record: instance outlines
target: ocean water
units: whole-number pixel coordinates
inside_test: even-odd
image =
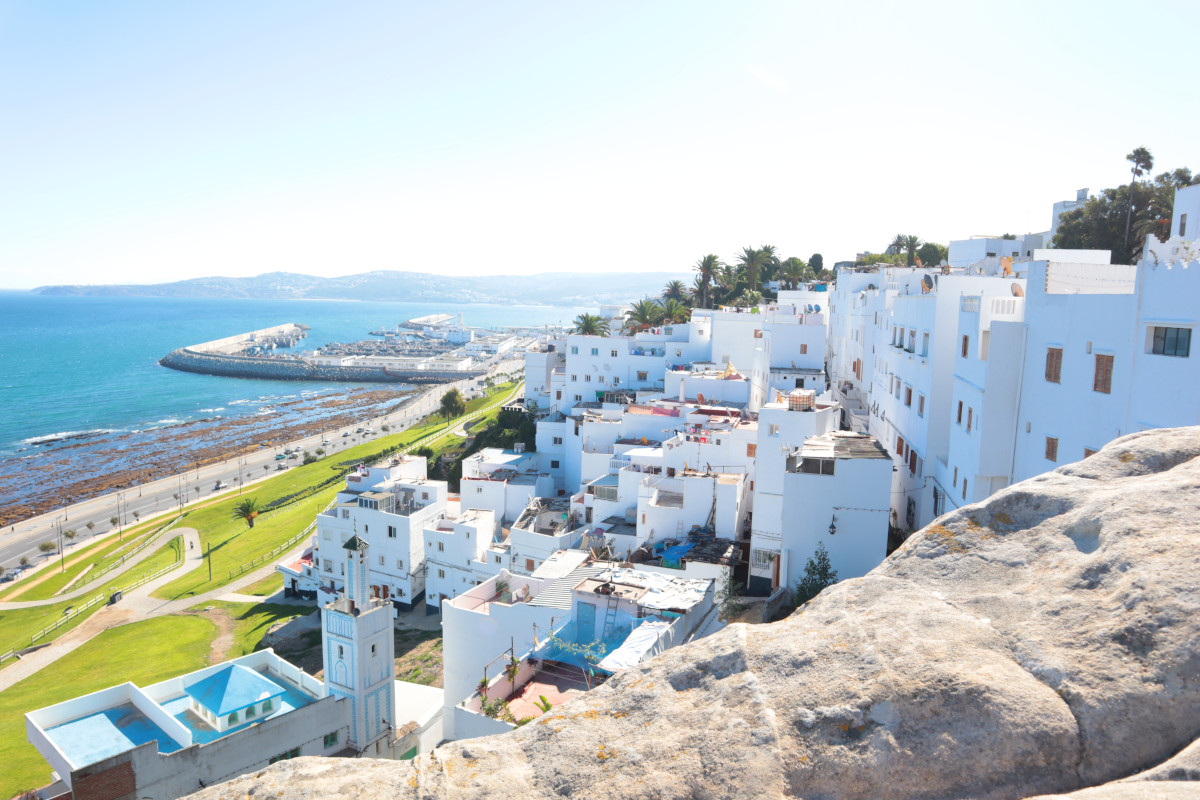
[[[347,342],[370,338],[368,331],[432,313],[462,313],[464,323],[473,326],[568,324],[582,309],[540,306],[472,305],[295,300],[62,297],[0,292],[0,460],[27,457],[34,452],[54,447],[43,442],[76,434],[142,431],[200,419],[239,417],[263,413],[274,404],[346,388],[349,384],[246,380],[183,373],[159,366],[157,360],[176,348],[283,323],[304,323],[312,328],[298,349],[312,349],[328,342]]]

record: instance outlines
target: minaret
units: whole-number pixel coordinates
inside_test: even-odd
[[[347,697],[351,705],[351,721],[348,744],[367,755],[389,756],[388,744],[394,736],[394,649],[391,603],[370,597],[368,582],[368,544],[355,534],[344,545],[346,553],[346,581],[343,595],[322,608],[324,680],[327,696]]]

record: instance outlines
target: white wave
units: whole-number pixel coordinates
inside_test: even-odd
[[[221,407],[209,408],[203,408],[198,410],[198,413],[214,413],[226,410],[224,406]]]
[[[253,401],[249,399],[241,399],[237,400],[231,401],[227,404],[232,405],[236,405],[247,404]]]
[[[66,431],[32,437],[20,440],[18,444],[34,445],[71,437],[90,436],[106,434],[116,432],[112,429],[90,429],[81,431]]]
[[[151,424],[156,425],[167,425],[178,424],[184,421],[178,418],[171,417],[156,421]]]

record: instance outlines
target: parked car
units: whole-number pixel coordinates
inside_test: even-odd
[[[277,471],[283,471],[288,469],[288,465],[281,463],[277,465]]]
[[[217,481],[214,487],[214,491],[225,489],[229,487],[229,484],[221,481]]]

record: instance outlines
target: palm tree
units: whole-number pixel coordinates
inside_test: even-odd
[[[649,298],[645,298],[635,302],[626,315],[624,330],[631,333],[649,328],[658,325],[662,319],[662,307],[655,301]]]
[[[743,248],[743,252],[737,257],[739,267],[745,274],[747,291],[757,291],[760,287],[760,271],[769,265],[771,256],[764,249]]]
[[[232,513],[233,518],[238,518],[246,520],[250,528],[254,528],[255,518],[259,512],[259,505],[257,499],[253,497],[249,497],[244,499],[234,506]]]
[[[705,308],[711,307],[710,300],[710,289],[714,282],[718,282],[721,271],[724,266],[715,254],[708,254],[698,261],[695,266],[700,294],[700,307]]]
[[[801,282],[805,280],[808,270],[807,264],[801,259],[797,257],[790,257],[781,265],[782,273],[790,289],[796,289]]]
[[[1137,178],[1146,173],[1153,167],[1153,157],[1148,149],[1144,147],[1138,147],[1125,157],[1131,164],[1131,182],[1129,192],[1129,204],[1127,212],[1127,221],[1124,244],[1128,251],[1131,221],[1134,204],[1134,194]],[[1128,263],[1124,261],[1120,263]]]
[[[680,280],[676,279],[668,282],[665,287],[661,296],[664,299],[673,299],[677,301],[684,301],[687,291],[685,284]]]
[[[919,237],[914,235],[909,235],[897,234],[889,246],[888,250],[893,250],[897,254],[902,251],[906,252],[906,256],[907,266],[911,267],[915,266],[916,251],[920,248],[923,243]]]
[[[1131,253],[1141,253],[1150,233],[1165,241],[1170,238],[1175,190],[1175,184],[1171,182],[1156,182],[1150,186],[1152,193],[1147,204],[1139,213],[1139,219],[1133,226],[1134,242]]]
[[[691,316],[691,310],[687,305],[672,298],[664,298],[659,304],[663,323],[683,323],[688,321]]]
[[[575,334],[606,336],[610,333],[609,321],[597,315],[585,313],[579,315],[574,321],[572,330],[571,332]]]
[[[771,245],[763,245],[760,251],[764,257],[764,264],[760,271],[763,283],[776,279],[778,270],[781,265],[780,259],[778,258],[775,246]]]

